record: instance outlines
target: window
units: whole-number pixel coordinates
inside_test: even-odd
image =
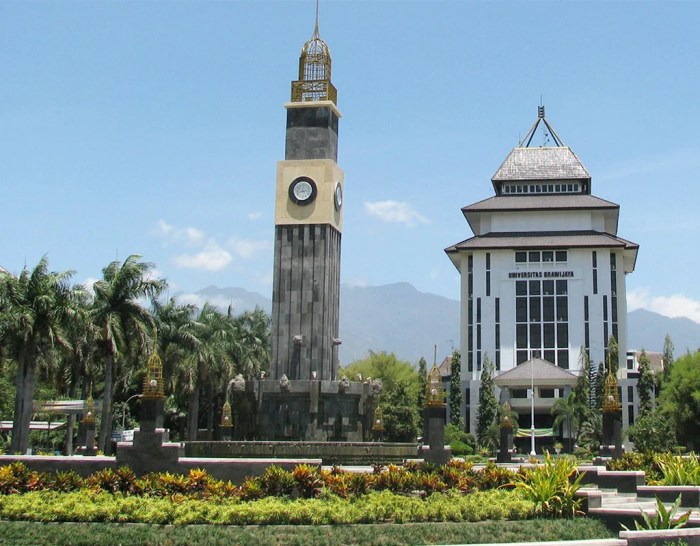
[[[556,251],[556,262],[559,263],[563,263],[567,262],[567,251]]]
[[[519,364],[530,358],[544,354],[544,358],[556,365],[567,368],[569,364],[568,301],[568,280],[530,280],[528,281],[516,281],[516,360]]]
[[[523,251],[517,251],[515,254],[515,262],[518,263],[525,263],[527,260],[527,253]]]
[[[542,262],[548,263],[549,262],[553,262],[554,260],[554,255],[553,251],[543,251],[542,254]]]

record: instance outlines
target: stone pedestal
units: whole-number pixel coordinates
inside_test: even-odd
[[[508,463],[512,462],[513,433],[513,429],[508,427],[500,427],[500,436],[499,449],[497,455],[497,462],[502,463]]]
[[[82,456],[95,456],[97,452],[95,444],[95,430],[96,426],[94,421],[90,422],[84,422],[83,427],[85,438],[85,442],[83,451]]]
[[[600,447],[600,457],[612,457],[614,460],[622,456],[622,433],[621,412],[603,412],[603,419],[602,444]]]
[[[140,430],[135,431],[133,442],[121,442],[117,444],[116,462],[117,466],[128,465],[137,475],[141,475],[152,472],[173,472],[177,470],[179,457],[183,455],[183,449],[180,444],[168,443],[168,432],[156,425],[162,423],[163,415],[163,399],[159,397],[147,397],[143,396],[141,404],[140,423]]]
[[[223,426],[223,424],[220,428],[221,440],[224,441],[230,441],[232,437],[232,426]]]
[[[427,445],[428,449],[423,448],[423,454],[425,461],[437,464],[446,464],[451,458],[451,450],[445,447],[445,436],[444,432],[445,428],[446,408],[445,404],[437,406],[427,406],[424,410],[424,420],[425,428],[424,441]]]

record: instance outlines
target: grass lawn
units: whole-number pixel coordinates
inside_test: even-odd
[[[506,521],[471,523],[371,524],[364,525],[310,526],[225,526],[205,525],[183,526],[162,526],[139,524],[104,524],[40,523],[0,521],[0,545],[23,546],[143,545],[156,546],[237,545],[274,546],[366,545],[389,546],[427,544],[460,544],[498,542],[521,542],[537,540],[561,540],[613,538],[617,536],[598,521],[586,517],[569,520],[548,520]]]

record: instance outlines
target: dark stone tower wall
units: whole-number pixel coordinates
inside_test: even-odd
[[[278,225],[275,229],[274,276],[272,314],[272,377],[278,379],[285,373],[290,380],[310,379],[312,371],[316,371],[318,380],[335,380],[337,372],[337,347],[333,342],[338,336],[341,233],[330,225],[324,224],[304,225]],[[294,342],[294,336],[301,336],[301,345]]]
[[[331,159],[337,162],[338,134],[338,116],[330,107],[326,106],[316,107],[292,108],[288,109],[287,114],[286,140],[285,147],[285,159],[289,160],[310,159]]]

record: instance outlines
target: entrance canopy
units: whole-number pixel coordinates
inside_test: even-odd
[[[533,383],[535,387],[546,388],[554,388],[573,387],[577,384],[578,376],[543,359],[539,358],[533,358],[494,377],[494,382],[499,388],[520,389],[530,388]]]

